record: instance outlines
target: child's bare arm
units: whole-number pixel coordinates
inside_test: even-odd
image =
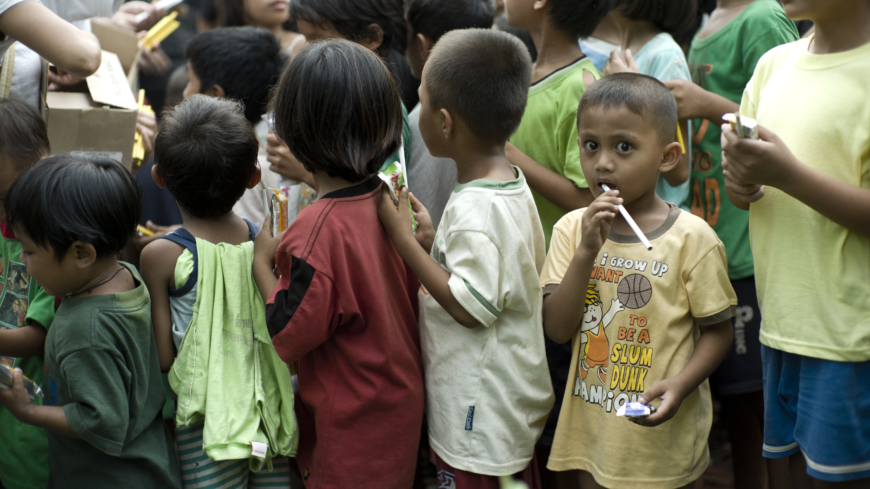
[[[681,120],[702,118],[719,125],[723,114],[736,112],[740,109],[738,104],[722,96],[704,89],[700,86],[690,81],[679,79],[662,81],[673,94],[677,103],[678,111],[678,118]],[[689,133],[683,132],[684,136]]]
[[[46,335],[46,329],[38,323],[34,322],[28,325],[13,329],[0,329],[0,355],[12,357],[25,357],[39,355],[43,355]]]
[[[632,421],[644,426],[656,426],[672,418],[677,412],[684,398],[696,389],[703,381],[709,377],[722,362],[731,346],[733,339],[732,325],[730,319],[714,325],[700,328],[701,332],[691,357],[686,365],[678,375],[658,382],[644,393],[638,401],[648,403],[657,398],[663,399],[656,413],[646,418],[632,418]]]
[[[759,140],[738,137],[727,123],[722,125],[722,147],[726,157],[723,166],[729,198],[735,193],[728,189],[727,180],[738,185],[772,186],[792,196],[839,225],[864,236],[870,236],[870,189],[848,184],[812,168],[798,160],[775,133],[759,125]]]
[[[264,303],[267,301],[273,289],[277,286],[278,282],[274,272],[275,258],[278,246],[283,236],[283,233],[273,237],[271,223],[271,213],[267,217],[256,238],[255,243],[253,266],[253,276]]]
[[[21,2],[5,11],[0,17],[0,32],[20,41],[49,61],[71,74],[81,77],[91,76],[99,67],[101,62],[101,48],[99,42],[91,33],[80,30],[62,19],[38,2]]]
[[[62,435],[75,438],[80,438],[70,426],[68,422],[63,408],[56,406],[40,406],[32,403],[24,387],[22,370],[16,368],[13,372],[13,386],[9,389],[0,389],[0,403],[17,419],[21,422],[49,430]]]
[[[588,188],[579,188],[569,179],[550,170],[545,168],[511,144],[507,142],[505,154],[510,163],[520,168],[529,186],[551,202],[566,210],[570,211],[588,206],[595,199]]]
[[[603,193],[590,205],[583,215],[582,224],[582,241],[558,287],[550,294],[544,298],[542,314],[544,330],[547,336],[556,343],[564,343],[571,339],[581,322],[584,312],[584,302],[576,298],[585,296],[595,258],[606,240],[610,230],[610,224],[618,211],[618,205],[622,203],[622,199],[618,197],[618,191],[612,190]]]
[[[411,224],[410,215],[404,205],[395,206],[385,185],[383,188],[378,212],[379,217],[400,256],[412,269],[422,284],[437,302],[460,324],[469,328],[474,328],[481,325],[459,302],[452,293],[448,284],[451,274],[445,270],[433,259],[429,255],[411,232]],[[399,202],[405,202],[409,197],[407,188],[402,188],[399,197]]]
[[[151,296],[152,320],[161,372],[168,372],[172,366],[176,356],[176,351],[172,333],[172,321],[169,300],[169,288],[176,288],[174,273],[177,261],[183,251],[179,245],[166,240],[156,240],[145,247],[142,252],[140,272]]]

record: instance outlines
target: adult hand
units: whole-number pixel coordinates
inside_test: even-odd
[[[167,13],[166,10],[157,8],[157,0],[150,3],[142,1],[132,1],[123,3],[113,17],[112,22],[116,25],[125,29],[135,32],[149,29],[151,27]],[[137,17],[143,13],[149,14],[143,19],[137,22]]]
[[[139,46],[140,54],[138,65],[141,72],[150,75],[163,75],[169,70],[172,64],[171,60],[160,47],[158,43],[150,50],[144,46]]]
[[[305,169],[301,162],[299,162],[284,143],[272,133],[268,132],[266,142],[266,146],[267,160],[270,164],[271,170],[287,179],[305,183],[314,188],[313,175]]]
[[[60,91],[77,84],[85,80],[85,78],[78,77],[70,74],[58,67],[57,69],[57,73],[50,71],[48,72],[49,80],[49,84],[47,88],[50,91]]]
[[[639,73],[640,69],[636,63],[630,50],[627,49],[623,52],[617,49],[612,51],[611,55],[605,64],[604,73],[605,76],[615,73],[622,72],[630,72]]]

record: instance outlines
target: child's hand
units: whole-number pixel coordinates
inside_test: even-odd
[[[414,213],[414,217],[417,223],[417,228],[415,232],[415,237],[417,241],[427,252],[431,252],[432,245],[433,245],[436,232],[429,212],[425,207],[411,192],[408,193],[410,200],[412,209]]]
[[[273,269],[275,265],[275,256],[279,245],[283,236],[283,233],[273,237],[272,234],[272,218],[270,213],[267,217],[255,239],[254,252],[254,263],[268,267],[269,271]]]
[[[408,211],[405,203],[409,197],[409,193],[407,187],[401,187],[398,197],[398,204],[395,204],[385,182],[381,187],[381,196],[378,211],[378,216],[381,222],[397,250],[401,253],[402,249],[410,243],[416,243],[414,236],[411,232],[412,225],[410,213]],[[431,228],[431,218],[428,226]]]
[[[18,368],[13,369],[13,384],[11,388],[7,389],[0,389],[0,403],[17,419],[22,422],[27,416],[28,411],[34,406],[24,386],[23,372]]]
[[[680,120],[703,118],[705,108],[702,103],[707,91],[702,88],[698,85],[692,82],[680,79],[666,80],[662,83],[672,92],[677,104],[677,115]]]
[[[778,187],[794,173],[794,169],[799,163],[783,141],[774,133],[759,125],[758,129],[759,139],[740,138],[734,131],[728,123],[722,125],[721,143],[724,155],[723,162],[723,168],[727,180],[739,185],[769,185]]]
[[[617,49],[616,49],[611,52],[610,58],[606,61],[603,74],[606,76],[614,73],[627,72],[639,73],[640,70],[632,55],[631,51],[627,49],[623,52]]]
[[[609,235],[612,221],[618,211],[618,207],[624,200],[618,197],[618,189],[601,193],[589,206],[582,217],[582,241],[577,253],[585,253],[587,258],[594,259]]]
[[[662,401],[656,412],[645,418],[630,418],[631,421],[643,426],[652,427],[660,425],[673,417],[677,412],[683,400],[690,393],[685,391],[685,387],[676,376],[658,382],[645,392],[637,401],[648,404],[655,399],[661,399]]]

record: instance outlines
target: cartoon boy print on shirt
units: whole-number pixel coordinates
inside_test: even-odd
[[[6,290],[17,295],[24,296],[28,296],[30,281],[30,276],[25,265],[13,262],[10,262],[9,266],[9,270],[6,283]]]
[[[606,315],[603,311],[603,305],[594,284],[590,284],[587,289],[584,313],[581,325],[581,357],[578,366],[581,378],[585,380],[590,370],[598,366],[598,377],[602,384],[606,384],[606,378],[610,349],[605,330],[611,323],[617,313],[626,310],[619,299],[612,299],[610,307]]]

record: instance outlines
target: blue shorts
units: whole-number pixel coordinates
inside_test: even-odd
[[[829,361],[785,352],[762,345],[761,349],[764,372],[764,416],[763,455],[768,458],[782,458],[801,451],[806,458],[808,474],[817,479],[834,482],[870,478],[870,380],[870,361],[858,363]]]

